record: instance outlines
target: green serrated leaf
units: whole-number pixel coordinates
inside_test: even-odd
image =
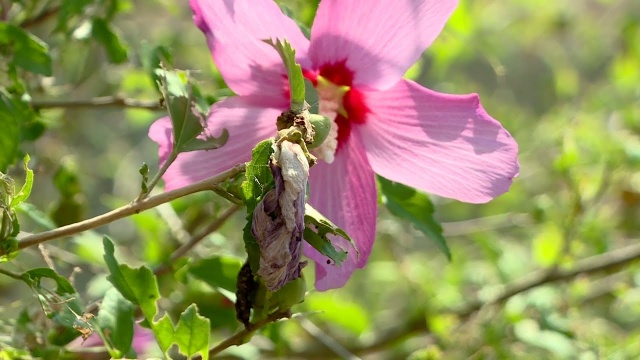
[[[171,346],[174,342],[174,328],[170,318],[167,313],[158,320],[158,321],[153,323],[152,328],[156,340],[160,347],[163,352],[166,352]]]
[[[321,253],[334,261],[338,266],[346,259],[348,252],[336,249],[331,242],[327,235],[331,234],[339,236],[347,240],[352,245],[356,252],[359,252],[355,244],[345,231],[341,229],[334,224],[311,206],[306,203],[305,212],[305,222],[306,226],[303,235],[306,241]]]
[[[174,342],[177,344],[180,351],[189,358],[200,352],[203,360],[208,360],[208,352],[210,333],[210,320],[197,314],[197,305],[192,304],[182,313],[175,329],[174,338]]]
[[[171,321],[167,314],[166,314],[157,321],[153,321],[157,311],[157,306],[156,302],[159,297],[157,281],[151,270],[144,266],[136,269],[118,263],[114,256],[114,246],[110,239],[104,236],[103,241],[105,252],[104,258],[110,273],[107,278],[122,295],[126,299],[134,304],[139,306],[145,317],[145,321],[141,325],[150,327],[162,351],[165,352],[170,348],[174,340],[174,329]]]
[[[92,22],[92,37],[98,42],[103,45],[106,51],[109,61],[113,63],[122,63],[127,61],[127,50],[120,38],[113,30],[110,25],[105,19],[99,18],[94,18]]]
[[[105,343],[109,344],[113,349],[118,350],[121,354],[125,354],[130,351],[132,344],[134,332],[134,316],[133,305],[121,295],[117,289],[111,288],[106,292],[101,304],[97,318],[97,322],[101,330]]]
[[[270,40],[265,41],[276,49],[283,61],[288,76],[290,96],[290,107],[293,112],[300,113],[304,109],[305,103],[305,88],[304,79],[300,65],[296,63],[295,56],[295,51],[287,40],[276,39],[276,41]]]
[[[29,155],[26,155],[24,159],[24,169],[26,174],[25,181],[21,189],[13,198],[11,202],[10,207],[14,207],[26,200],[29,196],[31,192],[33,183],[34,175],[33,171],[28,167],[28,163],[30,159]]]
[[[442,233],[442,228],[438,221],[433,217],[435,210],[428,196],[402,184],[392,182],[379,176],[378,181],[380,185],[380,190],[382,194],[382,201],[393,215],[404,219],[408,221],[417,229],[423,233],[430,239],[435,242],[439,249],[451,260],[451,252]]]
[[[261,142],[253,149],[251,161],[247,164],[245,174],[246,178],[242,185],[242,189],[244,200],[248,213],[252,213],[263,195],[273,187],[273,177],[269,165],[270,158],[273,151],[273,139],[268,139]]]
[[[22,279],[31,287],[39,288],[41,283],[42,278],[48,278],[54,280],[57,286],[55,292],[60,295],[69,294],[75,294],[76,292],[74,288],[68,280],[57,273],[53,269],[47,268],[37,268],[24,272],[22,275]]]

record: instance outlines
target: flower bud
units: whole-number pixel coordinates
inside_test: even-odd
[[[267,288],[271,291],[276,291],[289,282],[300,277],[301,270],[306,263],[300,261],[302,253],[302,236],[304,229],[304,218],[306,187],[309,171],[309,164],[305,154],[300,145],[289,141],[277,142],[275,151],[271,159],[270,166],[275,182],[275,188],[269,191],[258,204],[253,212],[252,233],[260,247],[260,265],[257,274],[262,277]]]
[[[307,145],[309,149],[315,148],[321,145],[327,138],[329,134],[331,129],[332,121],[328,117],[321,115],[313,114],[309,114],[309,120],[315,132],[312,144]]]
[[[306,290],[306,282],[303,276],[291,281],[286,284],[276,292],[274,294],[272,298],[272,302],[275,308],[277,308],[281,310],[285,310],[289,309],[294,305],[298,304],[304,301]]]

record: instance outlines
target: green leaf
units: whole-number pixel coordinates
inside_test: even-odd
[[[161,45],[153,46],[147,43],[142,43],[140,51],[140,57],[144,70],[152,80],[158,90],[161,91],[160,85],[161,81],[161,77],[156,70],[164,66],[171,65],[173,62],[172,54],[167,48]]]
[[[80,172],[77,163],[71,158],[67,157],[61,161],[53,176],[53,182],[55,187],[63,198],[71,198],[82,192],[82,188],[80,182]]]
[[[130,351],[132,344],[134,332],[134,316],[133,307],[131,303],[123,297],[117,289],[111,288],[106,292],[100,307],[97,318],[97,322],[107,343],[120,352],[120,356],[126,354]]]
[[[16,207],[17,212],[26,216],[42,228],[46,230],[52,230],[57,227],[55,222],[43,211],[39,209],[35,205],[24,202]]]
[[[156,322],[152,322],[152,329],[157,342],[164,353],[170,348],[174,341],[174,328],[170,318],[167,313]]]
[[[203,132],[208,110],[208,104],[204,98],[198,96],[189,82],[188,74],[182,73],[171,72],[161,69],[157,69],[156,74],[160,77],[161,89],[170,117],[172,124],[174,139],[174,151],[178,153],[199,150],[209,150],[216,149],[224,145],[228,139],[228,132],[225,128],[217,138],[210,136],[205,139],[199,138]]]
[[[94,18],[92,22],[92,37],[98,42],[103,45],[107,53],[109,61],[113,63],[122,63],[127,61],[127,50],[116,33],[111,28],[109,23],[104,19],[98,18]]]
[[[276,41],[268,40],[266,42],[271,45],[277,50],[283,61],[287,72],[289,82],[290,100],[291,104],[290,107],[293,112],[300,113],[304,109],[305,103],[305,88],[304,79],[300,65],[296,63],[295,56],[295,51],[287,40],[276,39]]]
[[[145,323],[151,328],[162,351],[165,352],[170,348],[174,340],[174,329],[170,318],[166,314],[157,321],[153,321],[157,311],[157,307],[156,302],[159,297],[158,287],[156,278],[149,268],[143,266],[137,269],[133,269],[126,265],[119,264],[114,256],[114,245],[108,237],[104,237],[103,241],[105,252],[104,258],[110,273],[107,278],[122,295],[126,299],[134,304],[139,306],[145,317]]]
[[[341,298],[336,294],[324,292],[317,292],[310,295],[305,299],[304,306],[308,311],[317,311],[318,315],[313,315],[331,324],[336,325],[344,329],[357,336],[366,331],[370,326],[371,321],[369,317],[369,313],[359,304],[344,298]]]
[[[0,45],[10,47],[13,51],[13,57],[12,62],[17,66],[25,70],[45,76],[52,76],[51,59],[48,52],[48,45],[43,41],[34,35],[14,25],[9,24],[5,22],[0,22]]]
[[[32,170],[28,168],[28,163],[30,159],[29,155],[26,155],[24,159],[24,168],[26,175],[25,182],[22,187],[20,191],[14,196],[11,202],[10,207],[14,207],[26,200],[29,196],[31,192],[33,183],[34,174]]]
[[[306,204],[305,211],[305,222],[306,226],[303,235],[306,241],[322,254],[334,261],[336,265],[339,265],[347,258],[348,252],[333,246],[327,235],[332,234],[345,238],[352,245],[356,252],[359,252],[353,241],[346,232],[338,227],[316,210],[308,204]]]
[[[119,264],[115,258],[114,253],[115,249],[113,244],[109,238],[105,236],[103,242],[105,253],[104,258],[110,273],[107,278],[122,295],[126,299],[132,303],[140,307],[147,320],[152,322],[157,312],[156,300],[160,298],[156,279],[150,269],[145,266],[135,269],[123,264]]]
[[[548,222],[539,230],[537,235],[533,239],[533,255],[536,262],[545,268],[553,265],[559,260],[560,253],[563,247],[563,236],[562,231],[555,223]]]
[[[62,0],[58,13],[57,23],[55,31],[68,31],[68,26],[71,22],[70,20],[75,17],[82,14],[87,6],[93,3],[96,0]]]
[[[348,254],[347,252],[341,249],[334,247],[328,238],[320,236],[315,232],[308,227],[306,227],[303,233],[304,239],[311,245],[319,252],[325,256],[326,256],[335,262],[335,265],[339,266],[347,258]]]
[[[39,289],[41,286],[41,282],[42,278],[48,278],[54,280],[57,286],[55,292],[60,295],[69,294],[75,294],[76,292],[74,288],[68,280],[57,273],[53,269],[47,268],[37,268],[25,272],[22,274],[22,278],[30,287]]]
[[[0,88],[0,124],[2,124],[2,131],[0,131],[0,172],[6,172],[7,168],[13,163],[18,152],[20,128],[20,112],[13,99],[4,90]]]
[[[204,360],[208,359],[208,352],[210,333],[210,320],[197,314],[197,305],[192,304],[182,313],[175,329],[174,337],[174,341],[178,346],[179,350],[185,355],[190,358],[199,352]]]
[[[243,229],[243,240],[245,245],[245,249],[247,253],[249,265],[251,269],[254,274],[258,272],[260,267],[260,256],[261,252],[260,247],[252,233],[252,224],[253,212],[248,212],[246,219],[246,223]]]
[[[236,289],[237,274],[242,266],[243,262],[241,259],[229,256],[215,256],[210,258],[200,260],[193,264],[189,265],[188,272],[195,277],[205,282],[210,286],[215,289],[221,288],[235,293]]]
[[[451,260],[451,253],[442,232],[442,228],[438,221],[433,217],[434,213],[434,208],[428,196],[414,189],[398,183],[393,182],[378,176],[378,181],[380,185],[380,190],[382,194],[382,201],[392,214],[403,219],[407,220],[430,239],[435,242],[439,249]]]
[[[19,243],[15,237],[10,237],[1,241],[0,242],[0,249],[3,255],[0,256],[0,263],[6,262],[11,260],[15,258],[18,254],[18,249]]]
[[[247,164],[245,174],[246,178],[242,185],[242,189],[244,200],[248,213],[252,214],[257,204],[263,195],[267,193],[273,186],[273,177],[269,165],[270,158],[273,151],[273,139],[268,139],[261,142],[253,149],[251,161]]]

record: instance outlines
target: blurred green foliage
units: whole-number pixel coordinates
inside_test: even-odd
[[[425,234],[381,208],[377,242],[366,270],[358,271],[343,289],[323,293],[313,292],[293,310],[304,314],[298,319],[270,324],[255,341],[226,353],[239,358],[340,358],[324,341],[328,337],[359,357],[371,359],[538,359],[542,358],[631,359],[640,355],[640,269],[634,264],[546,284],[517,294],[500,303],[477,307],[536,271],[571,268],[582,259],[638,243],[640,223],[640,2],[632,0],[533,1],[463,0],[437,40],[406,76],[436,91],[455,93],[479,92],[485,109],[511,132],[520,145],[521,172],[509,193],[485,205],[471,205],[434,197],[432,201],[453,258],[451,262]],[[40,100],[73,100],[115,95],[144,100],[160,99],[154,69],[159,62],[192,71],[201,92],[213,100],[230,94],[212,62],[203,36],[192,22],[187,3],[158,0],[2,1],[0,30],[0,170],[19,180],[25,176],[19,160],[24,152],[31,155],[35,179],[29,202],[19,208],[22,231],[39,232],[54,222],[62,224],[103,213],[134,199],[140,193],[140,164],[157,160],[157,148],[146,136],[150,124],[164,113],[141,109],[110,107],[37,108]],[[86,305],[105,297],[112,285],[105,279],[101,234],[107,233],[116,241],[117,257],[124,262],[155,267],[166,262],[173,250],[220,215],[229,202],[212,194],[202,192],[92,231],[20,252],[4,269],[16,271],[52,266],[75,286],[79,303]],[[158,276],[159,304],[175,322],[192,302],[210,322],[214,344],[238,329],[233,308],[234,273],[245,255],[242,234],[244,216],[238,213],[194,249],[188,259],[172,264],[177,273]],[[57,334],[59,323],[45,317],[40,304],[79,311],[76,305],[35,296],[30,288],[10,277],[0,276],[0,359],[36,356],[90,358],[77,344],[65,355],[46,334]],[[311,27],[317,1],[280,1],[301,24]],[[60,211],[65,198],[78,207],[76,212]],[[312,288],[312,269],[306,269],[308,285]]]

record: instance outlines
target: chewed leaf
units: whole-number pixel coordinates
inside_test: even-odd
[[[311,245],[320,253],[334,261],[335,265],[339,266],[347,258],[348,254],[347,252],[338,248],[334,247],[326,235],[325,236],[321,236],[309,227],[309,226],[305,228],[303,233],[304,239]]]
[[[191,304],[181,315],[179,321],[175,329],[174,338],[174,342],[178,345],[179,351],[189,358],[200,352],[203,360],[208,360],[208,352],[210,332],[210,323],[209,319],[199,315],[195,304]]]
[[[208,111],[208,106],[205,100],[200,96],[197,90],[189,81],[188,73],[180,72],[172,72],[162,69],[157,69],[156,72],[160,80],[160,88],[169,113],[172,124],[174,139],[174,151],[179,152],[186,152],[198,150],[210,150],[218,148],[224,145],[228,139],[228,133],[226,129],[217,138],[212,136],[202,137]]]
[[[342,250],[338,250],[331,242],[327,235],[330,234],[339,236],[347,240],[352,246],[359,256],[359,252],[355,244],[346,232],[334,224],[311,206],[306,203],[305,212],[305,221],[306,227],[304,233],[305,240],[321,253],[334,261],[338,265],[347,258],[347,252]]]
[[[76,292],[74,288],[68,280],[57,273],[53,269],[47,268],[37,268],[24,272],[22,275],[23,280],[31,287],[39,288],[41,283],[41,278],[48,278],[53,280],[57,285],[56,289],[56,293],[60,295],[69,294],[75,294]]]

